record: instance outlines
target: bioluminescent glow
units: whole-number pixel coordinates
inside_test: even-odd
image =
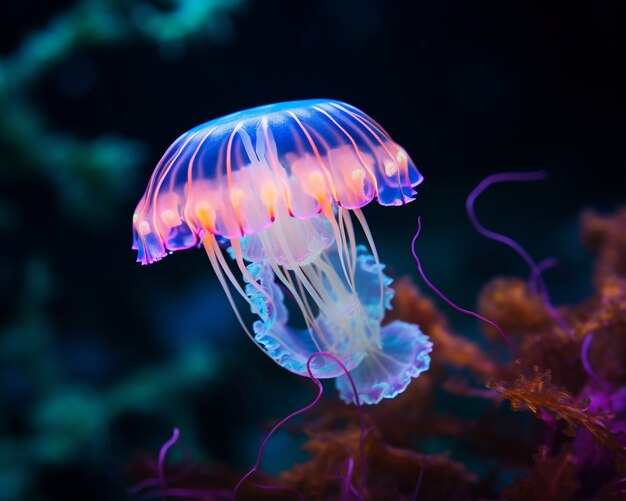
[[[428,369],[432,344],[416,325],[396,321],[381,327],[385,311],[391,308],[392,288],[378,257],[372,234],[360,209],[374,199],[387,207],[412,202],[416,187],[423,179],[405,150],[391,139],[385,130],[364,112],[344,102],[317,99],[273,104],[241,111],[207,122],[182,135],[170,146],[155,170],[133,216],[133,248],[138,251],[138,261],[145,265],[161,259],[171,252],[202,244],[242,327],[263,352],[288,371],[307,376],[307,361],[316,353],[330,353],[344,364],[355,382],[360,401],[371,404],[403,392],[413,377]],[[348,379],[336,363],[318,356],[311,365],[316,378],[336,378],[336,385],[344,402],[355,402]],[[249,330],[239,312],[232,291],[242,297],[259,318]],[[303,318],[299,328],[290,323],[289,300]],[[223,251],[224,246],[243,277],[238,280]],[[358,226],[367,245],[357,243]]]

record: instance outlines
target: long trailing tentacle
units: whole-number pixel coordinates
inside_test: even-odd
[[[306,412],[315,406],[321,398],[323,393],[323,386],[321,382],[312,372],[311,365],[314,359],[321,357],[325,357],[329,358],[339,365],[351,382],[353,391],[359,414],[360,426],[359,451],[359,457],[361,465],[361,485],[364,485],[365,471],[364,440],[364,429],[365,431],[363,411],[361,407],[356,387],[353,382],[349,372],[340,360],[332,354],[324,352],[317,352],[310,356],[306,364],[308,375],[318,389],[318,393],[312,402],[290,414],[276,424],[265,437],[260,447],[255,464],[238,482],[232,491],[235,496],[244,482],[259,468],[265,448],[269,440],[273,435],[282,425],[296,416]]]
[[[490,325],[496,329],[509,346],[513,354],[515,359],[519,358],[517,350],[513,342],[502,329],[499,325],[476,312],[465,309],[457,305],[439,290],[427,277],[423,270],[421,262],[415,250],[415,245],[418,237],[421,231],[421,218],[418,216],[418,227],[415,235],[412,240],[411,251],[414,258],[420,275],[428,287],[450,306],[460,312],[474,317]]]
[[[531,278],[530,282],[531,286],[535,284],[536,290],[542,297],[545,305],[549,313],[555,321],[565,332],[572,333],[572,331],[552,304],[549,295],[547,291],[547,287],[541,273],[542,269],[532,258],[523,246],[510,237],[493,231],[488,229],[481,224],[475,212],[474,205],[477,198],[490,186],[497,183],[508,182],[520,182],[537,181],[545,179],[546,175],[545,171],[532,171],[530,172],[506,172],[495,174],[488,176],[480,182],[468,196],[466,200],[466,209],[469,219],[476,230],[482,235],[489,239],[500,242],[514,250],[525,262],[531,270]]]

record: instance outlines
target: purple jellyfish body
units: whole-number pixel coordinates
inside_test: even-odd
[[[273,104],[238,112],[207,122],[183,134],[170,146],[155,170],[133,216],[133,248],[138,251],[138,261],[148,265],[174,251],[202,244],[243,329],[263,352],[288,371],[307,376],[307,360],[317,352],[331,353],[349,369],[362,402],[374,404],[403,392],[411,380],[429,367],[432,344],[417,326],[399,321],[380,326],[393,295],[390,278],[384,274],[370,230],[360,208],[376,198],[381,205],[400,205],[412,201],[416,187],[423,179],[408,155],[373,119],[352,105],[332,100],[317,99]],[[344,371],[328,357],[316,357],[310,364],[316,377],[335,378],[341,399],[354,403],[354,394]],[[232,291],[243,298],[258,318],[249,330],[239,313]],[[293,310],[302,316],[304,329],[288,324]],[[354,220],[358,222],[367,245],[358,245]],[[223,251],[223,246],[243,277],[238,280]]]

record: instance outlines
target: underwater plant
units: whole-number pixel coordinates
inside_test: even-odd
[[[174,0],[157,4],[149,1],[121,2],[114,0],[86,0],[67,3],[70,7],[59,12],[47,25],[25,36],[13,53],[0,55],[0,147],[11,160],[4,163],[0,179],[29,179],[34,174],[46,179],[56,188],[70,218],[99,219],[100,225],[107,222],[100,208],[128,195],[126,188],[135,169],[145,159],[146,145],[135,138],[128,138],[115,131],[99,129],[97,137],[87,140],[77,131],[63,130],[45,108],[37,104],[35,89],[65,65],[70,76],[64,77],[62,87],[68,94],[87,92],[94,84],[96,71],[105,71],[92,63],[92,54],[85,54],[88,49],[108,49],[142,43],[154,44],[164,53],[180,52],[195,39],[207,38],[215,42],[227,39],[232,29],[230,16],[244,6],[243,0],[210,0],[202,2],[191,0]],[[34,141],[41,147],[32,148]]]
[[[381,205],[400,205],[413,201],[414,189],[423,179],[405,150],[391,139],[387,132],[364,112],[348,104],[333,100],[317,99],[272,104],[234,113],[198,126],[179,137],[160,160],[133,215],[133,246],[142,265],[152,263],[175,251],[202,245],[244,331],[258,347],[281,367],[305,377],[309,361],[316,377],[334,378],[342,400],[355,403],[355,395],[341,364],[349,370],[361,402],[374,404],[403,392],[411,380],[429,367],[432,344],[416,325],[398,321],[380,326],[386,311],[391,309],[392,291],[361,208],[376,198]],[[231,292],[231,288],[243,298],[259,318],[249,332]],[[244,279],[238,281],[224,255],[224,246]],[[362,230],[367,246],[358,244],[353,216]],[[296,311],[305,328],[290,323],[291,309]],[[312,357],[318,353],[329,353],[332,357]]]
[[[486,322],[485,334],[505,332],[516,359],[514,364],[474,339],[455,333],[446,316],[408,277],[394,283],[393,309],[388,311],[383,324],[398,321],[421,325],[438,347],[427,378],[419,379],[398,396],[366,410],[324,399],[297,412],[307,411],[305,421],[291,429],[305,437],[303,448],[310,457],[273,476],[256,470],[267,438],[291,416],[274,425],[263,444],[256,465],[243,477],[220,465],[208,471],[187,461],[180,467],[160,462],[160,470],[135,467],[134,479],[150,478],[134,485],[132,492],[148,497],[166,496],[256,499],[504,499],[509,500],[546,499],[625,499],[626,474],[624,344],[623,328],[626,317],[626,209],[605,217],[587,210],[582,217],[582,241],[596,253],[593,294],[576,305],[553,306],[541,275],[550,261],[536,261],[509,237],[494,238],[526,257],[531,272],[529,281],[500,276],[487,283],[479,297],[478,314],[453,305],[426,278],[425,283],[450,306]],[[481,235],[499,235],[480,224],[473,210],[473,203],[482,190],[497,181],[526,181],[542,179],[543,173],[505,173],[488,177],[470,195],[467,206],[470,219]],[[443,392],[455,396],[452,406],[437,396]],[[257,482],[241,483],[256,471]],[[143,457],[142,464],[155,465],[155,459]],[[420,260],[415,259],[421,276],[425,279]],[[239,479],[236,490],[225,490]],[[500,404],[509,401],[512,413]]]

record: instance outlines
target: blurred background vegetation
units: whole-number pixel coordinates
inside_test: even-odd
[[[310,383],[270,364],[242,334],[201,250],[180,252],[150,267],[139,266],[130,247],[130,217],[161,154],[179,134],[202,122],[236,110],[277,101],[321,97],[340,99],[358,106],[379,121],[410,154],[426,178],[416,202],[402,208],[368,207],[366,213],[383,260],[393,276],[416,275],[409,247],[420,214],[424,230],[417,247],[430,278],[458,303],[471,308],[482,285],[496,274],[528,274],[521,260],[507,249],[475,234],[464,213],[465,196],[486,175],[500,171],[545,169],[550,176],[544,182],[492,187],[476,207],[485,224],[520,239],[537,259],[555,255],[561,265],[546,276],[556,304],[577,301],[589,291],[590,258],[578,242],[577,219],[582,207],[611,210],[625,200],[624,3],[617,0],[590,2],[409,2],[374,0],[266,1],[254,0],[2,0],[0,10],[0,499],[123,499],[127,481],[122,474],[135,450],[155,451],[178,425],[194,458],[242,469],[253,463],[267,420],[283,416],[311,398]],[[276,473],[304,455],[286,433],[275,438],[267,452],[266,469]],[[470,337],[479,336],[476,323],[450,315],[458,330]]]

